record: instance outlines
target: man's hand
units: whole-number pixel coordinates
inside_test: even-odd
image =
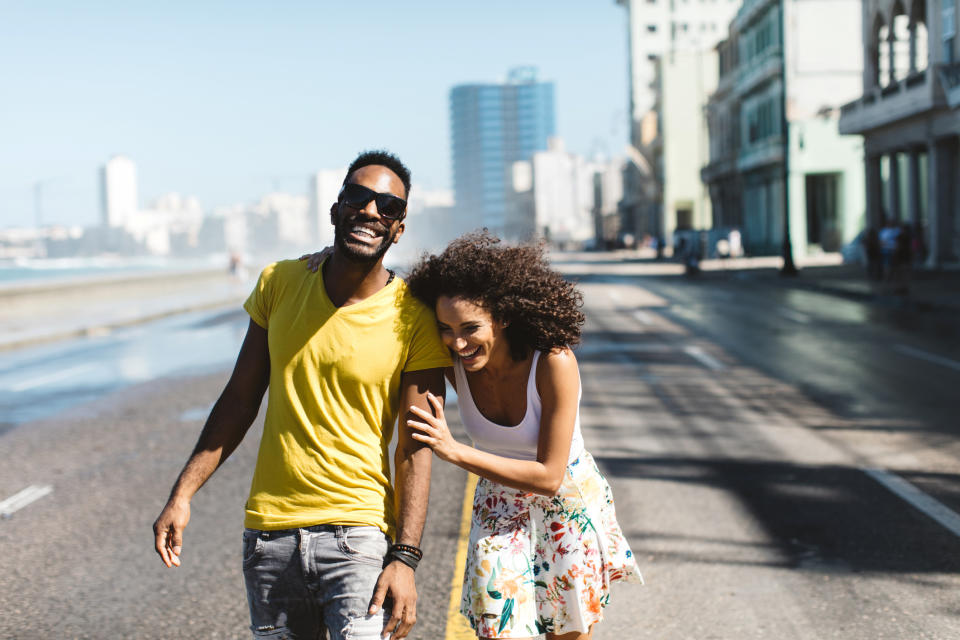
[[[415,584],[414,571],[402,562],[394,560],[385,567],[378,579],[368,613],[372,615],[380,609],[386,597],[392,598],[393,604],[391,615],[383,629],[382,638],[390,636],[392,640],[402,640],[406,637],[416,622],[416,608],[417,594]]]
[[[171,498],[158,517],[153,526],[155,537],[155,548],[161,559],[167,567],[180,566],[181,562],[180,557],[182,546],[182,534],[190,518],[190,507],[189,500],[175,498]]]
[[[312,254],[305,254],[299,257],[300,262],[301,261],[307,260],[307,268],[311,271],[316,273],[324,260],[332,254],[334,250],[334,246],[328,246],[320,251]]]

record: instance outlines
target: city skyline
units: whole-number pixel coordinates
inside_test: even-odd
[[[508,69],[520,65],[536,66],[540,77],[556,84],[557,131],[571,150],[586,156],[619,154],[628,139],[626,37],[622,10],[613,4],[585,5],[573,2],[487,3],[483,9],[419,2],[399,7],[377,2],[360,16],[342,5],[322,8],[294,2],[272,11],[248,3],[193,6],[175,2],[162,8],[95,5],[81,9],[61,2],[38,7],[13,2],[0,29],[0,59],[10,83],[9,97],[0,109],[6,130],[0,156],[0,228],[34,225],[38,200],[42,224],[94,225],[100,223],[98,171],[114,154],[124,154],[137,162],[141,206],[170,191],[197,196],[205,209],[251,200],[273,190],[306,193],[309,176],[321,169],[344,165],[363,148],[385,147],[398,153],[413,169],[415,189],[452,189],[447,93],[455,84],[502,81]]]

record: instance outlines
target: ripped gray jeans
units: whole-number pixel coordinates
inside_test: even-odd
[[[329,635],[330,640],[377,640],[389,615],[390,602],[374,615],[366,615],[390,540],[375,526],[320,525],[307,528],[266,531],[246,529],[243,535],[243,567],[254,638],[280,640],[323,640]]]

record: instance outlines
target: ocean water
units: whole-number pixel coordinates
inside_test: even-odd
[[[137,257],[122,257],[114,256],[0,260],[0,285],[48,281],[52,280],[90,278],[100,276],[112,276],[133,273],[145,273],[159,271],[184,271],[222,268],[226,271],[228,264],[227,254],[212,254],[208,256],[193,258],[180,258],[147,256]]]

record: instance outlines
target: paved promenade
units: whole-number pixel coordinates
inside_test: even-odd
[[[912,309],[796,286],[816,280],[811,266],[796,280],[779,279],[773,266],[703,271],[700,278],[641,277],[680,266],[634,261],[628,256],[562,254],[554,259],[581,284],[588,321],[578,351],[583,389],[581,417],[585,441],[613,487],[619,519],[641,563],[647,585],[616,585],[594,640],[630,640],[868,638],[955,639],[960,574],[960,508],[960,448],[955,397],[960,378],[960,353],[947,338],[957,327],[928,330],[952,313]],[[64,411],[0,430],[0,500],[33,486],[50,490],[0,523],[0,638],[249,638],[239,556],[242,509],[256,455],[259,419],[241,446],[196,497],[181,569],[164,569],[152,550],[151,524],[230,371],[227,363],[215,370],[185,369],[106,391]],[[466,472],[438,461],[434,468],[424,561],[419,570],[420,620],[410,640],[465,638],[455,607],[460,578],[455,561],[462,540]],[[78,358],[150,368],[151,345],[168,357],[185,358],[188,342],[158,339],[158,328],[174,319],[96,340],[77,340],[3,352],[11,406],[20,401],[29,382],[34,405],[65,395],[43,375],[23,380],[32,365],[64,368],[62,352],[72,349]],[[243,284],[229,313],[209,312],[177,329],[209,343],[216,327],[228,325],[238,345],[248,320],[236,306],[249,287]],[[114,356],[105,343],[121,336],[127,350]],[[180,303],[156,288],[142,297]],[[232,360],[237,345],[219,349]],[[464,437],[451,408],[454,431]]]
[[[235,277],[222,270],[167,272],[10,285],[0,287],[0,350],[83,335],[98,335],[120,327],[145,322],[178,313],[238,305],[250,293],[254,280],[249,277]]]

